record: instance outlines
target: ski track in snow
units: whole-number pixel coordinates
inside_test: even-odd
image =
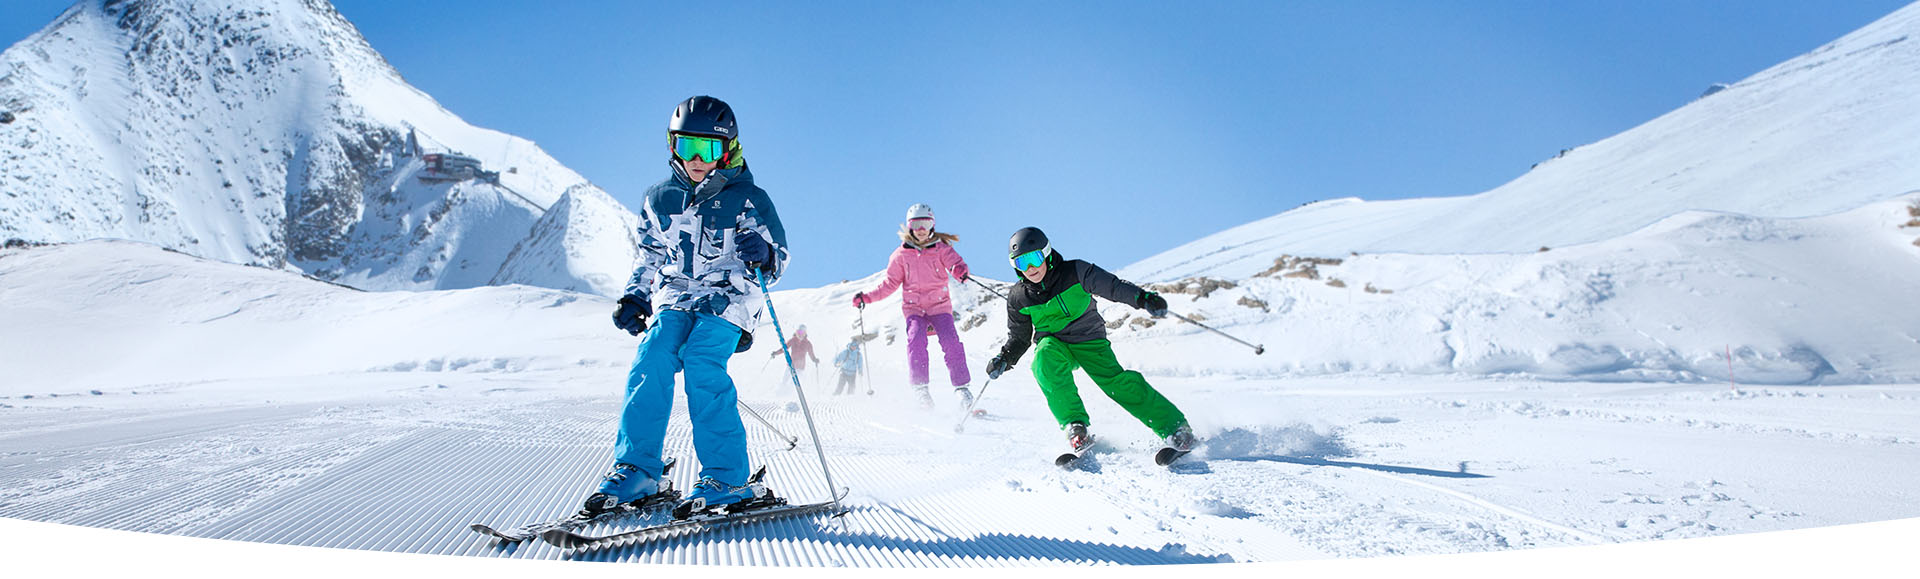
[[[1812,396],[1792,388],[1706,394],[1703,388],[1473,382],[1415,386],[1429,394],[1405,398],[1323,392],[1312,384],[1260,394],[1199,380],[1168,385],[1199,409],[1226,399],[1278,400],[1340,422],[1313,426],[1278,422],[1222,426],[1192,455],[1169,468],[1152,466],[1150,438],[1108,401],[1088,398],[1101,439],[1084,469],[1063,472],[1048,463],[1061,443],[1031,384],[1008,387],[982,403],[993,414],[970,422],[966,435],[951,433],[951,403],[931,411],[909,410],[909,393],[810,398],[836,483],[852,488],[845,517],[805,516],[644,543],[570,552],[540,542],[500,543],[465,528],[476,521],[506,528],[570,513],[606,468],[617,400],[539,383],[618,382],[613,370],[570,370],[555,376],[433,375],[432,386],[333,401],[155,410],[50,405],[6,410],[23,427],[0,435],[0,516],[147,532],[298,545],[468,556],[659,563],[842,567],[958,567],[1235,562],[1485,551],[1711,535],[1867,520],[1858,513],[1803,513],[1772,503],[1822,477],[1801,472],[1752,482],[1738,469],[1698,478],[1654,457],[1724,440],[1766,440],[1762,450],[1786,444],[1883,457],[1847,480],[1878,500],[1878,516],[1914,516],[1910,495],[1891,480],[1920,460],[1911,427],[1894,424],[1917,401],[1890,388],[1826,389]],[[768,486],[794,503],[824,500],[829,492],[795,401],[778,395],[748,402],[780,430],[803,438],[793,451],[751,417],[745,417],[754,464],[769,466]],[[1887,420],[1780,425],[1770,404],[1855,404],[1860,398],[1889,406]],[[676,407],[666,451],[683,461],[671,476],[683,490],[699,475],[683,407]],[[1546,448],[1507,444],[1482,457],[1473,441],[1521,433],[1555,443]],[[610,533],[666,518],[662,513],[584,528],[587,534]],[[1617,456],[1648,438],[1678,440],[1648,456]],[[1573,444],[1594,434],[1628,441],[1585,450]],[[329,377],[344,382],[392,380],[392,371]],[[1569,490],[1563,477],[1603,479]],[[1437,456],[1473,457],[1454,464]]]

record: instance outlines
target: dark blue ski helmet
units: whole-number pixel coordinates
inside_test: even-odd
[[[671,139],[673,134],[687,134],[714,137],[729,141],[737,138],[737,127],[734,113],[728,104],[716,98],[708,96],[695,96],[684,101],[677,106],[669,123],[668,138]]]

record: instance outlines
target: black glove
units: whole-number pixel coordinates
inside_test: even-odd
[[[617,328],[627,331],[632,335],[637,335],[647,329],[647,319],[651,314],[651,306],[647,299],[632,295],[625,295],[618,302],[618,306],[613,315],[613,322]]]
[[[1168,304],[1165,299],[1155,292],[1143,292],[1140,297],[1136,300],[1136,307],[1146,310],[1152,316],[1157,318],[1165,316],[1168,312]]]
[[[751,267],[766,273],[771,273],[772,265],[772,248],[761,235],[754,231],[742,229],[735,232],[734,243],[737,257]]]
[[[990,379],[997,379],[1005,372],[1013,367],[1014,361],[1006,359],[1003,354],[991,359],[987,367],[986,371]]]

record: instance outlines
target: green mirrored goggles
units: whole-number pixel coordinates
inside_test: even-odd
[[[1012,263],[1017,271],[1024,271],[1028,269],[1045,263],[1047,250],[1045,248],[1021,254],[1012,258]]]
[[[689,135],[674,135],[672,142],[674,156],[683,161],[689,161],[698,160],[711,163],[718,163],[725,153],[726,142],[722,139]]]

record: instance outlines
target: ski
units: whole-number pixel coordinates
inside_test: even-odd
[[[570,531],[592,525],[616,520],[639,514],[649,514],[661,507],[676,504],[681,495],[664,476],[674,467],[675,460],[670,458],[663,469],[661,482],[662,491],[619,505],[609,510],[589,516],[582,512],[564,518],[526,524],[508,531],[502,531],[483,523],[474,523],[469,526],[470,530],[493,537],[501,541],[515,543],[538,537],[549,531]]]
[[[691,518],[600,536],[585,536],[569,530],[556,529],[543,532],[540,537],[550,544],[565,549],[585,549],[617,544],[633,545],[665,538],[684,536],[738,525],[833,511],[839,500],[847,496],[847,489],[843,488],[833,501],[794,505],[776,497],[771,497],[772,503],[762,503],[756,508],[723,514],[708,512],[694,513]]]
[[[1184,451],[1171,447],[1162,447],[1155,452],[1154,457],[1155,464],[1159,466],[1167,466],[1182,457],[1191,452],[1190,450]]]
[[[566,518],[528,524],[509,531],[501,531],[482,523],[471,524],[469,528],[473,531],[488,535],[505,542],[520,542],[539,536],[543,533],[554,530],[567,531],[592,525],[616,520],[639,514],[647,514],[678,502],[680,493],[670,490],[620,505],[610,510],[589,517],[578,513]]]
[[[1079,468],[1083,459],[1092,451],[1092,443],[1090,440],[1085,447],[1080,448],[1061,454],[1055,459],[1054,464],[1058,467],[1067,470],[1074,470]]]

